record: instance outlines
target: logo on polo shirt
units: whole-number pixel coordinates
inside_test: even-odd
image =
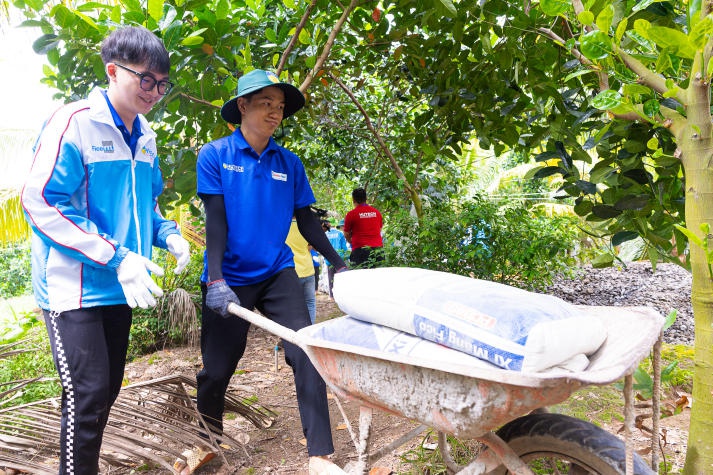
[[[287,174],[274,171],[271,171],[272,177],[274,180],[285,181],[286,183],[287,179]]]
[[[360,212],[359,215],[360,218],[376,218],[377,216],[376,212]]]
[[[240,173],[244,172],[244,167],[242,166],[224,163],[222,165],[225,170],[236,172],[240,172]]]
[[[99,152],[110,153],[114,153],[114,148],[113,141],[109,140],[110,141],[103,141],[102,140],[101,145],[92,145],[91,147],[92,151]]]

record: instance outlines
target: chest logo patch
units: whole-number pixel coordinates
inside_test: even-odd
[[[287,180],[287,174],[274,171],[271,172],[273,180],[277,180],[286,182]]]
[[[92,151],[99,152],[110,153],[114,153],[114,148],[113,141],[109,140],[110,141],[103,141],[102,140],[101,145],[91,145]]]
[[[240,172],[240,173],[244,172],[244,168],[243,166],[231,164],[223,163],[222,165],[225,170],[236,172]]]

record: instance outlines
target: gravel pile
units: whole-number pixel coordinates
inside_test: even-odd
[[[547,293],[559,297],[568,302],[575,304],[615,306],[632,306],[641,305],[653,308],[664,316],[668,315],[672,310],[677,310],[676,322],[663,334],[666,343],[693,345],[694,337],[694,323],[691,302],[691,275],[685,270],[674,264],[658,264],[654,274],[650,262],[635,262],[627,264],[626,268],[613,267],[601,269],[595,269],[589,266],[582,269],[580,276],[572,280],[560,279],[556,281],[548,288]]]

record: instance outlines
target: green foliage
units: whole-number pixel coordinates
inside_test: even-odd
[[[12,386],[10,382],[36,378],[43,378],[42,380],[30,384],[23,387],[20,394],[16,393],[12,394],[14,405],[23,404],[61,395],[61,387],[57,378],[50,347],[47,332],[43,323],[35,320],[34,324],[28,331],[25,339],[17,346],[12,349],[22,351],[6,358],[0,358],[0,391],[7,389]]]
[[[430,430],[423,438],[418,446],[407,451],[399,456],[401,463],[406,464],[411,468],[408,472],[399,471],[398,473],[413,473],[434,475],[445,474],[449,473],[444,462],[440,452],[437,447],[437,443],[438,435]],[[477,441],[470,440],[460,441],[452,436],[446,435],[448,444],[450,448],[450,454],[454,461],[459,464],[464,466],[474,460],[483,448],[483,444]]]
[[[147,309],[135,309],[133,313],[133,321],[130,334],[127,358],[129,360],[164,347],[196,343],[200,324],[195,312],[200,308],[201,297],[199,277],[202,271],[203,261],[202,252],[198,252],[192,245],[190,262],[182,274],[174,274],[175,261],[172,255],[166,251],[157,249],[152,260],[165,269],[165,276],[156,278],[165,295],[157,300],[157,306]]]
[[[388,265],[419,267],[489,280],[528,289],[544,289],[558,273],[566,273],[575,260],[573,254],[578,236],[576,219],[569,217],[548,217],[534,214],[518,204],[497,204],[477,197],[462,205],[455,213],[448,207],[435,206],[427,210],[420,223],[406,213],[389,216],[385,250]]]
[[[0,323],[0,344],[6,344],[15,342],[25,337],[28,332],[29,331],[38,324],[37,316],[31,312],[26,312],[18,315],[14,313],[11,317],[5,317]]]
[[[0,247],[0,298],[7,298],[25,295],[32,291],[31,282],[31,270],[30,247],[28,243],[15,246]]]

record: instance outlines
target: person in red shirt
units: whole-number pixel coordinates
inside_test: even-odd
[[[383,219],[379,210],[367,204],[367,195],[364,188],[355,188],[352,193],[352,197],[355,208],[346,214],[344,221],[344,227],[343,231],[346,239],[351,244],[352,250],[350,257],[352,268],[371,268],[376,267],[385,259],[382,252],[383,242],[381,234]]]

